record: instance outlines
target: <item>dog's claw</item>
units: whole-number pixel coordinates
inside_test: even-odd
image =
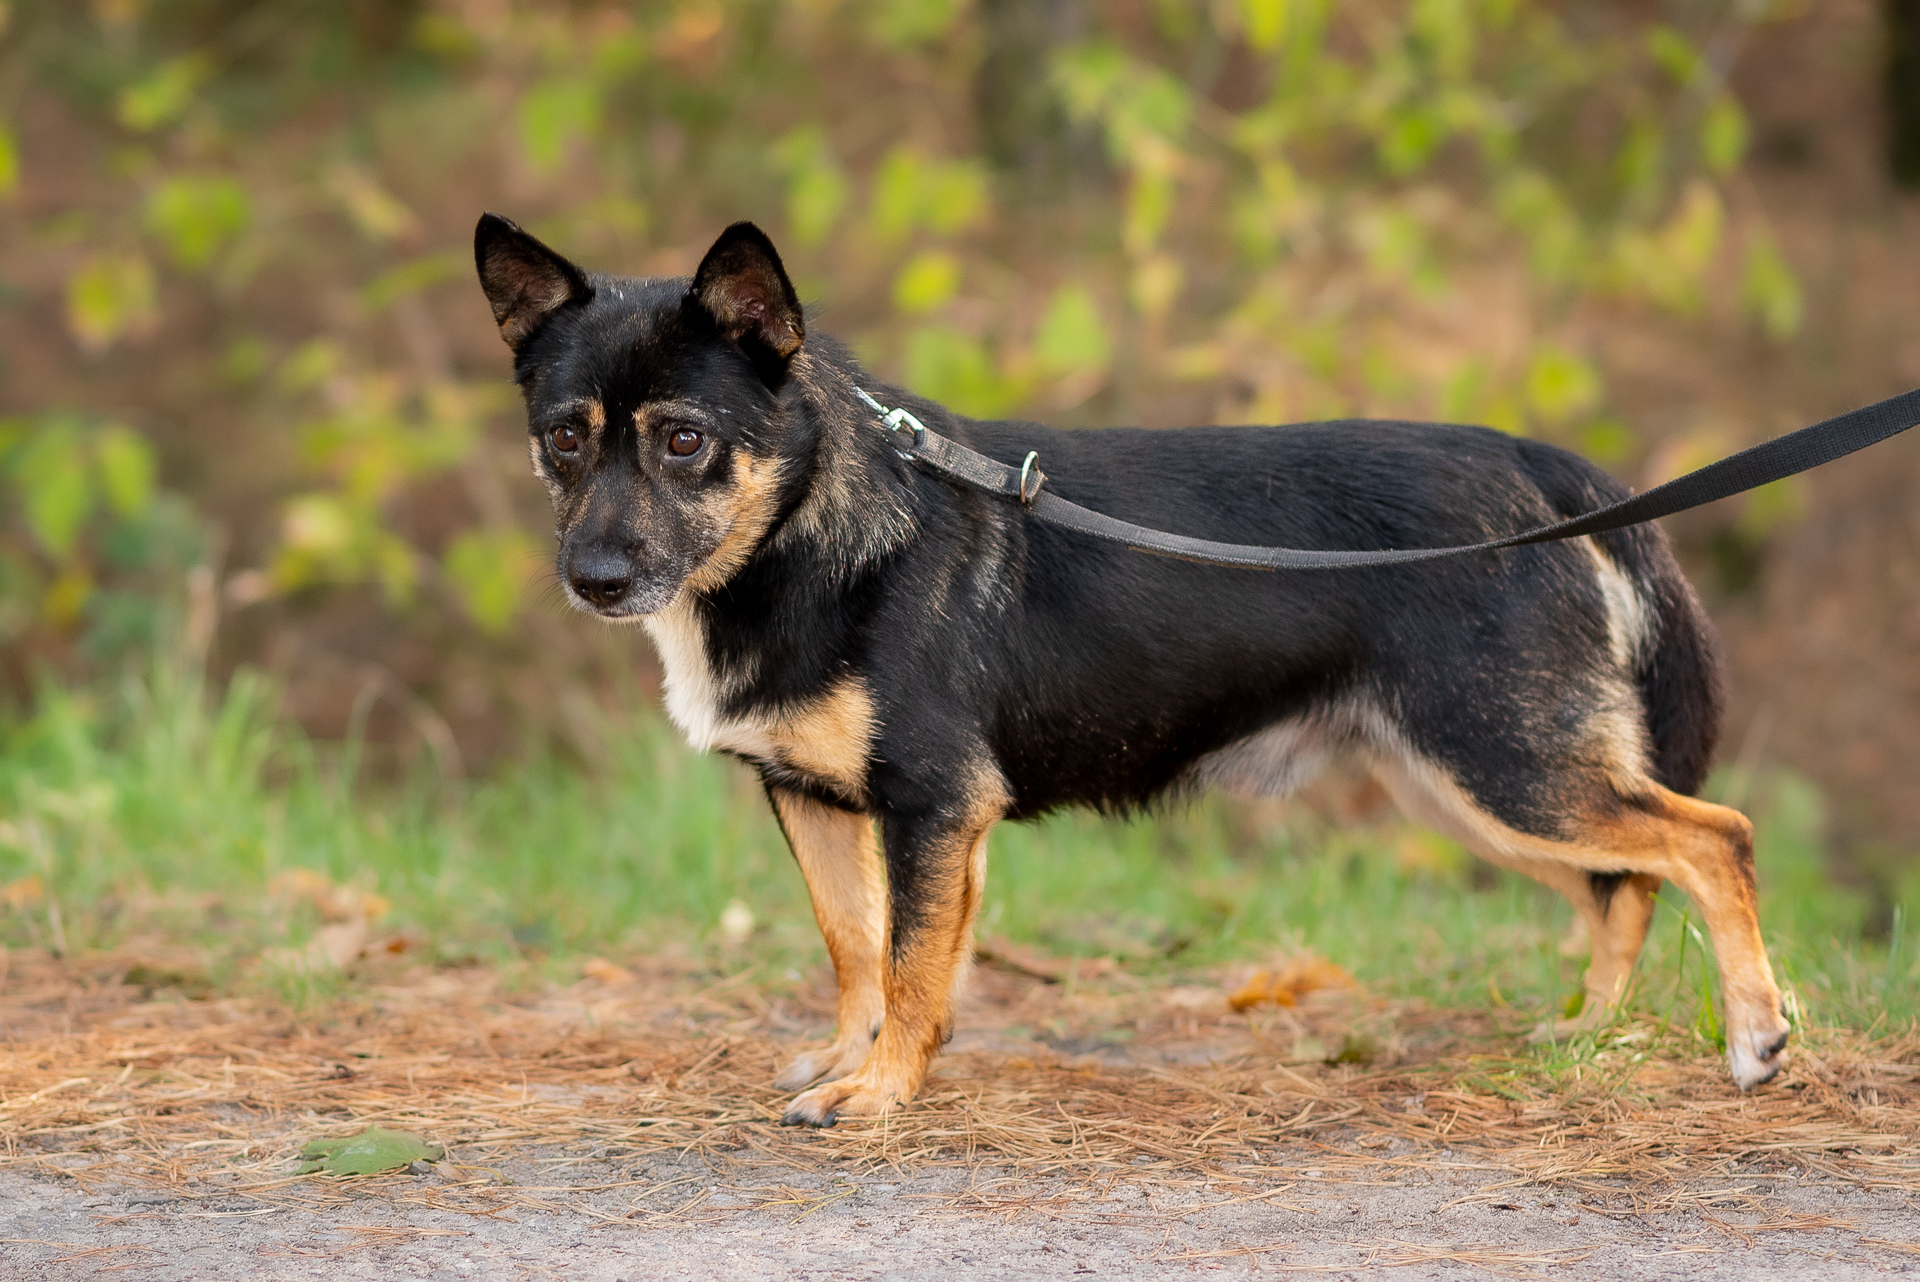
[[[818,1119],[805,1113],[799,1109],[790,1107],[780,1120],[783,1127],[809,1127],[821,1129],[831,1128],[838,1122],[838,1112],[828,1112],[823,1119]]]

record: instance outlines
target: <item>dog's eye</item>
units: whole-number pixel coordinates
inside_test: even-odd
[[[668,449],[674,455],[684,457],[690,456],[698,452],[704,441],[703,435],[698,431],[683,428],[672,433],[668,441]]]
[[[549,439],[553,448],[560,453],[571,453],[579,448],[579,434],[573,427],[563,426],[553,429],[549,434]]]

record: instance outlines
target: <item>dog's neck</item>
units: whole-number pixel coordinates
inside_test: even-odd
[[[797,356],[778,399],[787,418],[783,464],[788,488],[783,516],[771,527],[756,556],[809,546],[837,580],[843,582],[893,554],[915,538],[920,527],[908,480],[880,424],[852,389],[869,381],[850,354],[833,341],[810,340],[808,349]]]

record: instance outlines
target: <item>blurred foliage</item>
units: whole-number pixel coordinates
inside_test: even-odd
[[[1804,311],[1794,272],[1741,183],[1749,126],[1725,79],[1743,27],[1767,19],[1766,3],[1575,6],[1532,0],[1300,0],[1035,0],[1041,22],[990,21],[968,0],[684,0],[636,4],[518,0],[255,0],[39,0],[14,7],[0,37],[0,78],[41,95],[0,97],[84,148],[85,182],[65,182],[75,157],[37,142],[25,114],[0,119],[0,196],[31,212],[33,242],[64,266],[64,323],[83,361],[164,347],[172,379],[206,389],[260,434],[294,434],[287,469],[251,479],[278,502],[278,531],[228,585],[231,602],[370,585],[395,611],[458,610],[487,632],[507,632],[526,605],[545,518],[496,479],[513,458],[480,444],[514,420],[504,352],[483,363],[452,338],[484,324],[465,241],[482,205],[501,206],[591,265],[648,273],[687,271],[719,225],[750,216],[773,229],[801,285],[879,370],[967,413],[1040,413],[1073,422],[1158,408],[1226,423],[1367,413],[1466,419],[1561,441],[1612,464],[1643,459],[1653,480],[1738,441],[1643,441],[1615,406],[1597,333],[1603,320],[1660,313],[1785,341]],[[136,433],[75,416],[71,391],[14,387],[0,451],[9,503],[0,534],[0,640],[102,626],[120,585],[173,555],[182,507],[153,499],[153,453]],[[995,165],[980,139],[1055,128],[1049,180]],[[988,67],[1035,66],[1021,94],[975,93]],[[314,296],[293,339],[254,318],[285,314],[292,281]],[[1747,510],[1758,526],[1793,507],[1776,498]]]
[[[151,646],[164,602],[181,596],[181,574],[202,555],[200,527],[177,495],[155,493],[155,459],[147,440],[127,428],[52,410],[39,415],[0,419],[0,646],[17,642],[48,626],[77,638],[88,653],[101,654]]]

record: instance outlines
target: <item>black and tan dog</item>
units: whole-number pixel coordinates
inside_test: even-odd
[[[1553,447],[1476,428],[1356,420],[1278,428],[1054,431],[1028,422],[976,422],[870,378],[839,344],[811,336],[772,243],[750,223],[728,228],[689,280],[589,276],[506,220],[488,214],[476,228],[477,269],[528,404],[531,455],[558,511],[559,574],[574,605],[605,618],[643,623],[661,654],[668,713],[696,747],[731,752],[757,769],[806,879],[840,983],[838,1038],[782,1072],[798,1124],[877,1114],[914,1094],[948,1030],[982,892],[991,827],[1074,803],[1119,811],[1208,786],[1284,793],[1337,752],[1362,758],[1410,816],[1567,895],[1591,934],[1585,1019],[1601,1018],[1623,994],[1663,879],[1673,879],[1704,912],[1720,964],[1732,1077],[1749,1088],[1777,1072],[1788,1031],[1756,919],[1749,822],[1735,811],[1694,800],[1720,725],[1719,673],[1708,622],[1655,527],[1406,567],[1262,574],[1146,555],[1038,523],[1021,507],[924,474],[898,455],[855,385],[984,454],[1015,462],[1036,448],[1061,496],[1153,528],[1237,543],[1337,549],[1433,546],[1481,540],[1592,509],[1624,492],[1596,467]]]

